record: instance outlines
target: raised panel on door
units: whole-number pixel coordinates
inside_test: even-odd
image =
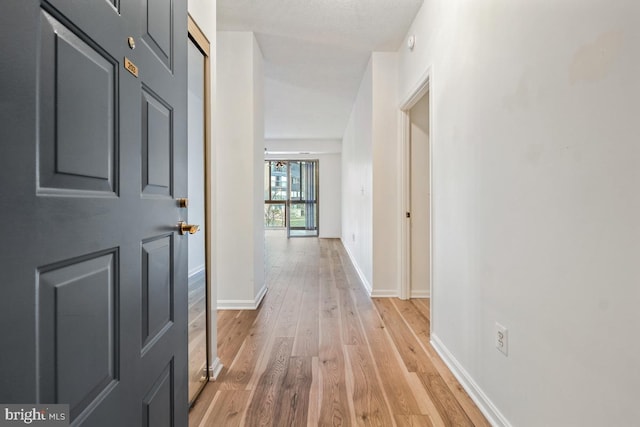
[[[143,400],[143,421],[142,426],[147,427],[173,427],[175,424],[175,420],[173,408],[175,399],[174,386],[174,363],[172,359],[169,363],[160,373],[157,379],[146,394]]]
[[[142,354],[146,353],[150,348],[164,333],[173,322],[174,280],[171,260],[173,256],[173,245],[172,236],[163,236],[147,240],[142,245],[142,287],[141,291],[142,297]]]
[[[174,38],[172,20],[174,3],[170,0],[143,0],[143,39],[159,60],[169,70],[173,71],[173,48]]]
[[[173,146],[172,130],[173,126],[173,114],[171,106],[148,88],[143,87],[142,94],[142,183],[142,194],[147,195],[157,195],[171,197],[172,193],[172,172]]]
[[[117,192],[117,159],[118,135],[117,128],[118,90],[117,61],[97,46],[92,46],[86,36],[80,37],[48,13],[42,10],[41,15],[42,25],[40,59],[42,68],[49,71],[40,74],[39,118],[39,188],[41,192],[56,193],[83,190],[111,193]]]
[[[62,262],[52,266],[46,266],[39,269],[37,285],[38,289],[39,323],[38,327],[40,371],[44,373],[39,380],[40,399],[45,402],[69,403],[71,419],[76,419],[91,405],[96,405],[109,394],[118,383],[120,359],[119,342],[119,294],[118,251],[114,249],[105,253]]]

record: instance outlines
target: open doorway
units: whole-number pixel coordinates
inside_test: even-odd
[[[430,75],[428,71],[418,86],[401,106],[402,126],[403,134],[401,147],[402,165],[401,195],[406,213],[401,220],[401,257],[402,263],[400,295],[402,299],[419,298],[432,298],[432,241],[433,237],[432,218],[433,205],[432,200],[432,158],[433,146],[431,138],[432,131],[431,118],[432,114],[430,102]]]
[[[431,217],[430,200],[430,172],[429,149],[429,100],[427,92],[409,111],[410,125],[409,166],[409,232],[410,248],[409,261],[410,265],[409,274],[409,298],[424,298],[429,296],[430,286],[430,221]]]
[[[319,192],[318,160],[266,160],[264,169],[265,225],[265,230],[286,230],[287,237],[317,237],[319,230],[319,202],[318,198]]]

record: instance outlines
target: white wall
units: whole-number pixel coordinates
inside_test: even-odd
[[[372,242],[373,260],[373,271],[372,296],[398,296],[399,250],[399,226],[400,216],[403,212],[398,203],[400,196],[398,189],[398,182],[401,177],[398,168],[398,121],[399,117],[397,91],[397,54],[373,52],[372,57],[372,118],[373,202],[373,238]]]
[[[369,290],[371,290],[372,276],[372,146],[372,67],[371,60],[365,71],[355,103],[343,138],[342,153],[342,241],[361,278]]]
[[[319,162],[319,238],[341,238],[342,216],[342,199],[341,195],[342,185],[342,159],[341,154],[337,153],[331,154],[321,154],[316,156]]]
[[[399,296],[399,222],[402,209],[398,208],[400,197],[398,193],[398,141],[397,54],[373,52],[366,70],[343,139],[343,215],[342,236],[343,242],[356,268],[372,296]]]
[[[432,67],[433,222],[434,273],[432,324],[434,342],[460,374],[466,374],[466,384],[479,387],[474,393],[495,409],[494,421],[517,426],[630,426],[640,419],[639,391],[640,265],[640,212],[639,75],[640,3],[634,0],[506,1],[426,0],[409,33],[417,35],[414,52],[400,48],[400,99],[405,99],[428,67]],[[497,320],[509,329],[509,354],[507,358],[494,348],[494,324]]]
[[[253,130],[254,134],[253,143],[253,193],[254,197],[253,216],[253,266],[254,300],[256,301],[263,296],[266,291],[265,274],[264,220],[264,136],[265,132],[264,111],[264,63],[262,53],[256,40],[253,36]]]
[[[218,89],[215,134],[217,163],[215,173],[217,197],[216,239],[218,246],[217,263],[218,308],[255,308],[264,292],[264,239],[262,227],[263,203],[262,196],[263,114],[262,57],[252,32],[217,32],[218,60],[217,75]]]
[[[291,160],[318,160],[319,176],[319,238],[341,238],[341,210],[342,196],[341,177],[342,173],[341,164],[341,153],[305,154],[295,154],[291,153],[285,154],[283,150],[281,154],[267,154],[264,159]],[[310,151],[306,149],[315,144],[315,141],[297,140],[287,140],[286,146],[272,140],[268,140],[264,143],[269,150],[273,147],[287,148],[292,151]],[[332,150],[335,144],[330,144]],[[340,143],[337,148],[341,148]]]
[[[210,42],[210,66],[211,102],[210,115],[211,125],[214,129],[216,125],[215,118],[215,99],[217,92],[216,66],[217,50],[216,15],[216,0],[188,0],[188,11]],[[210,302],[211,312],[209,317],[210,321],[210,330],[211,338],[209,346],[211,368],[216,376],[221,367],[217,351],[217,318],[216,313],[217,289],[216,285],[217,279],[214,274],[212,278],[212,283],[210,295]],[[217,196],[215,192],[215,188],[212,184],[208,195],[209,201],[209,206],[212,212],[216,212],[217,200]],[[211,241],[212,251],[208,255],[213,269],[216,270],[217,241]],[[216,166],[216,158],[215,154],[212,149],[207,160],[214,169]],[[213,139],[211,144],[215,145],[217,141]]]

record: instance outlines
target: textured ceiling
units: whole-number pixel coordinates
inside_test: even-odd
[[[342,138],[358,88],[371,51],[395,51],[399,46],[423,0],[217,0],[218,30],[253,31],[264,56],[265,64],[265,138]]]

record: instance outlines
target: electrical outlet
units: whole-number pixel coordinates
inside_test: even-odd
[[[495,344],[496,348],[500,351],[506,356],[508,355],[508,332],[507,328],[496,322],[495,325]]]

